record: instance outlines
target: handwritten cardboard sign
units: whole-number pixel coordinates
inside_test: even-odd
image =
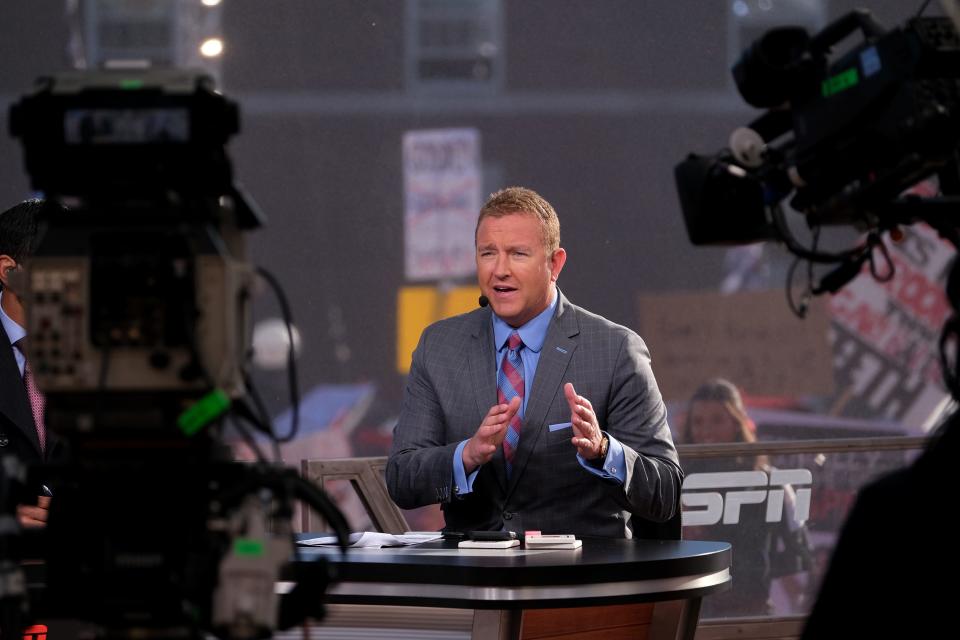
[[[788,310],[783,291],[760,291],[728,294],[710,292],[651,294],[640,295],[638,307],[639,332],[651,350],[653,369],[664,397],[669,400],[685,401],[699,385],[713,377],[727,378],[750,395],[793,396],[810,394],[825,395],[833,392],[832,356],[828,339],[829,319],[823,304],[815,300],[804,320],[799,319]]]

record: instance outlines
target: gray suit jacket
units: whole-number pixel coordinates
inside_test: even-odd
[[[424,331],[414,355],[386,471],[387,487],[400,508],[413,508],[439,502],[444,512],[446,529],[455,531],[507,529],[521,533],[526,530],[612,537],[679,537],[678,526],[669,534],[650,534],[643,521],[679,523],[679,505],[682,474],[667,422],[666,411],[650,366],[648,349],[636,333],[572,304],[558,291],[559,300],[541,354],[527,407],[511,476],[507,479],[502,449],[480,469],[471,494],[455,495],[452,462],[456,446],[473,435],[492,405],[497,403],[495,351],[490,309],[485,308],[435,323]],[[570,422],[570,411],[561,386],[571,381],[578,393],[591,401],[601,428],[624,445],[627,482],[623,485],[593,476],[578,463],[570,427],[550,431],[547,426]]]

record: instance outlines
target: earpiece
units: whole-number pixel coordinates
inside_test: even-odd
[[[0,277],[0,291],[9,288],[9,280],[11,277],[11,273],[16,271],[21,268],[19,264],[15,264],[12,266],[10,266],[3,269],[2,277]],[[11,289],[12,293],[16,293],[15,289]]]

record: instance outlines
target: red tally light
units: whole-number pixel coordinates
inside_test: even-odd
[[[34,625],[24,630],[23,640],[46,640],[48,629],[46,625]]]

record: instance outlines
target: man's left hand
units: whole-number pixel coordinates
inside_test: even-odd
[[[564,393],[571,411],[571,423],[574,435],[571,441],[582,458],[586,460],[593,460],[600,457],[603,436],[591,404],[587,398],[577,395],[572,383],[565,383],[564,388]]]

